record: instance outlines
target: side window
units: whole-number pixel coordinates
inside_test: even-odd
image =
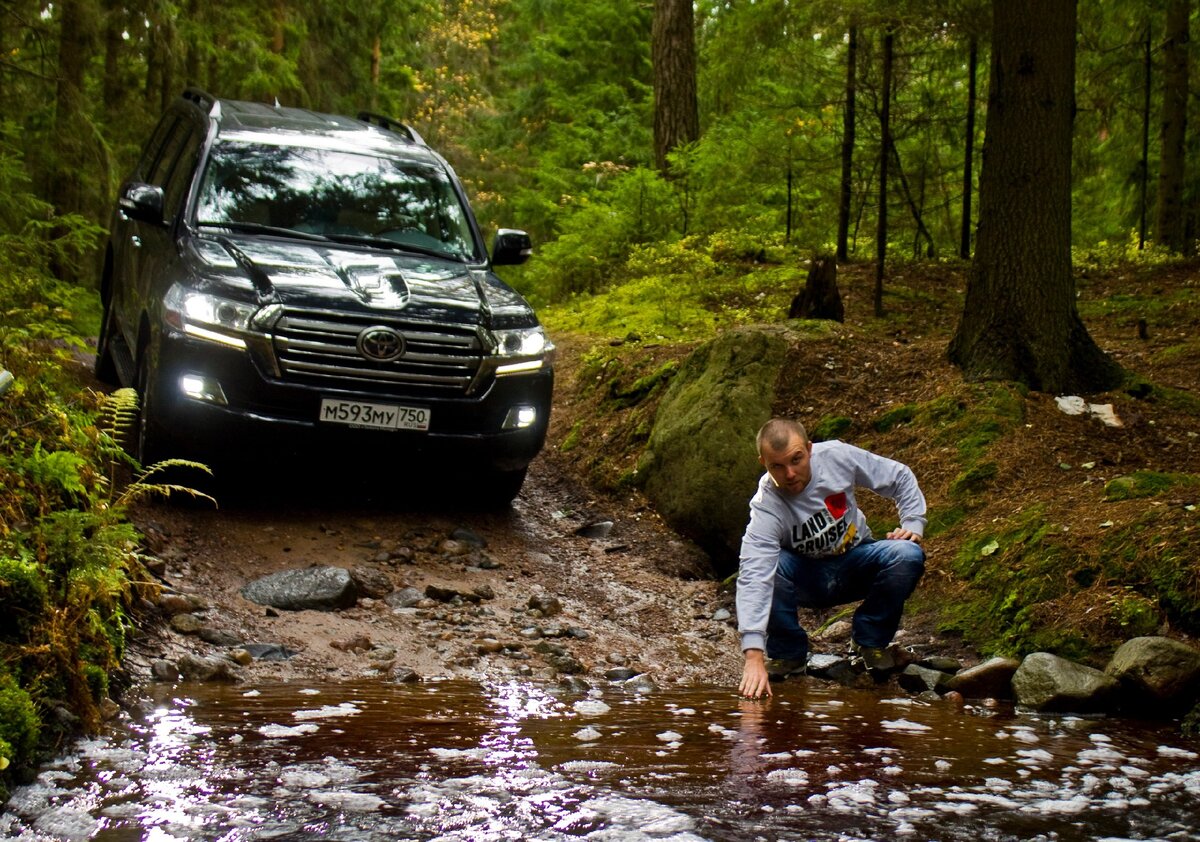
[[[166,179],[165,188],[164,217],[172,220],[178,213],[192,179],[196,160],[201,144],[201,138],[199,132],[193,131],[187,135],[175,163]]]
[[[152,135],[143,148],[136,170],[136,178],[145,180],[160,155],[164,142],[177,120],[176,115],[168,113],[161,118]]]
[[[189,127],[186,120],[177,120],[172,127],[171,132],[162,146],[161,150],[146,177],[147,183],[157,186],[164,186],[175,162],[189,134]]]

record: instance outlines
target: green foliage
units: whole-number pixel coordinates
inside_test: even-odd
[[[1153,497],[1175,489],[1187,489],[1193,491],[1200,488],[1200,477],[1187,474],[1147,471],[1136,471],[1129,475],[1117,477],[1109,481],[1105,487],[1105,498],[1110,501],[1136,499]]]
[[[1200,555],[1189,513],[1180,509],[1168,510],[1154,506],[1143,511],[1130,523],[1108,532],[1099,553],[1099,568],[1103,576],[1128,583],[1148,598],[1152,598],[1159,609],[1177,629],[1193,635],[1200,633]]]
[[[28,638],[37,624],[41,621],[49,603],[49,587],[43,568],[32,559],[5,555],[0,558],[0,642],[13,643]]]
[[[131,622],[129,609],[152,589],[145,585],[136,551],[138,536],[124,517],[124,508],[134,491],[116,492],[118,443],[95,423],[100,396],[78,386],[78,357],[85,344],[79,330],[95,330],[96,295],[50,276],[51,266],[62,266],[96,231],[76,219],[48,214],[26,191],[28,186],[14,175],[15,152],[0,143],[0,196],[0,214],[6,227],[0,239],[0,366],[14,374],[14,384],[0,399],[0,777],[0,789],[13,771],[27,769],[39,747],[51,748],[69,726],[64,720],[40,722],[40,711],[63,705],[89,730],[99,724],[99,705],[108,691],[108,674],[119,667]],[[32,213],[39,224],[13,225],[13,214]]]
[[[26,769],[31,766],[35,758],[35,748],[39,737],[40,723],[33,700],[1,663],[0,666],[0,776],[9,768]],[[5,795],[5,788],[0,777],[0,796]]]
[[[941,630],[958,634],[985,653],[1018,655],[1036,651],[1052,651],[1069,658],[1086,659],[1097,641],[1088,642],[1073,628],[1048,622],[1047,609],[1076,586],[1070,574],[1082,561],[1058,525],[1047,521],[1043,509],[1037,506],[1024,512],[999,531],[967,537],[951,564],[952,571],[968,585],[966,597],[945,609]]]

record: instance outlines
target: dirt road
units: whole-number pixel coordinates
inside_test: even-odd
[[[462,510],[451,501],[433,505],[387,504],[303,488],[271,478],[242,480],[239,493],[224,496],[219,508],[146,503],[133,513],[167,591],[197,597],[203,606],[173,630],[164,615],[161,627],[133,645],[128,667],[134,681],[149,677],[153,660],[177,661],[183,654],[213,655],[238,649],[238,644],[278,644],[297,653],[286,660],[256,660],[239,670],[247,682],[414,674],[420,678],[522,675],[548,679],[575,673],[589,681],[603,680],[607,670],[622,668],[649,675],[658,685],[699,682],[734,683],[741,672],[736,637],[728,615],[732,602],[707,575],[704,554],[666,529],[653,513],[636,503],[593,499],[571,482],[549,452],[534,465],[524,489],[508,513]],[[240,588],[258,577],[313,565],[341,566],[373,585],[374,597],[361,597],[355,607],[332,611],[267,609],[240,596]],[[445,602],[427,597],[406,608],[382,595],[415,588],[423,596],[430,586],[472,597]]]

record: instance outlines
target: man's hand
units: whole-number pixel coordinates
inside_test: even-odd
[[[887,533],[886,538],[894,540],[910,540],[918,544],[922,544],[922,536],[910,530],[899,527]]]
[[[754,699],[771,696],[770,681],[766,670],[763,650],[749,649],[744,652],[745,658],[744,670],[739,689],[739,694],[744,697]]]

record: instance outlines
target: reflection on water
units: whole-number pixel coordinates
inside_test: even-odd
[[[1200,839],[1200,746],[1183,739],[1171,727],[1066,717],[1048,719],[895,698],[798,681],[782,686],[773,701],[741,701],[727,688],[695,688],[641,696],[613,688],[584,697],[564,696],[524,681],[483,686],[454,682],[415,686],[378,684],[278,685],[255,690],[209,686],[160,687],[151,713],[99,739],[87,740],[14,793],[0,822],[0,837],[27,840],[526,840],[592,839],[599,840],[1047,840]]]

